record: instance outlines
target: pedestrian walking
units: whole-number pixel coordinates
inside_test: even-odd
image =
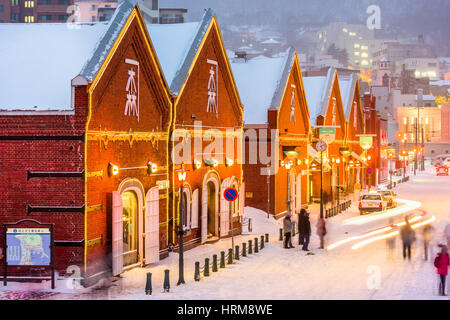
[[[432,236],[434,229],[431,225],[425,225],[423,229],[423,236],[424,254],[424,258],[426,262],[428,259],[429,246],[430,240]]]
[[[317,231],[317,235],[319,236],[320,240],[320,245],[319,249],[324,249],[324,238],[327,233],[326,226],[326,222],[324,218],[319,218],[319,219],[316,225]]]
[[[286,249],[289,249],[293,246],[289,245],[291,244],[291,234],[293,226],[292,227],[293,223],[292,223],[290,214],[287,214],[284,219],[283,222],[284,242],[284,246],[282,246]]]
[[[391,237],[386,239],[387,252],[387,256],[388,260],[391,260],[393,258],[396,245],[396,237]],[[392,228],[396,228],[395,224],[394,226],[394,222],[393,218],[389,218],[389,223]]]
[[[405,217],[405,225],[401,228],[400,233],[403,244],[403,256],[405,260],[407,255],[408,256],[408,260],[411,260],[411,246],[415,239],[415,233],[411,226],[409,222],[408,217]]]
[[[295,219],[293,222],[292,219],[294,217],[291,217],[292,228],[291,229],[291,235],[289,239],[289,247],[291,248],[295,248],[292,243],[292,240],[295,235],[295,231],[296,225]],[[298,214],[297,216],[297,224],[298,222]]]
[[[308,248],[311,232],[311,227],[309,219],[309,214],[305,209],[301,209],[301,210],[298,223],[299,223],[299,233],[303,239],[303,245],[302,250],[305,251],[310,251]]]
[[[439,247],[441,248],[441,252],[437,254],[434,261],[434,265],[440,278],[439,290],[439,294],[442,296],[446,296],[445,291],[446,280],[448,273],[448,267],[450,263],[449,255],[448,253],[448,249],[446,245],[440,244]]]

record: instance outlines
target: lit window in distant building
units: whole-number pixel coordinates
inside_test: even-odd
[[[360,44],[354,44],[354,48],[360,48]]]
[[[422,77],[426,77],[427,76],[427,72],[422,72]]]
[[[34,21],[34,16],[25,16],[24,21],[26,23],[33,23]]]
[[[346,33],[348,32],[348,29],[344,28],[343,27],[343,32]]]
[[[359,51],[355,51],[354,54],[356,56],[360,56],[360,52]]]
[[[407,118],[405,117],[404,116],[403,121],[404,125],[407,125]]]
[[[18,6],[19,4],[19,0],[11,0],[11,6]]]
[[[322,39],[322,33],[319,33],[319,39]]]
[[[362,52],[361,55],[362,58],[367,58],[368,57],[368,53],[364,52]]]
[[[356,36],[356,33],[354,32],[350,32],[349,35],[352,36]]]
[[[368,50],[368,46],[361,46],[361,49],[364,50]]]
[[[415,77],[418,77],[416,78],[420,77],[421,74],[420,71],[415,71]]]
[[[370,63],[366,60],[362,60],[361,64],[363,65],[367,65]]]
[[[428,116],[425,120],[425,124],[428,125],[429,124],[429,120]]]
[[[428,71],[428,73],[427,73],[429,77],[436,77],[436,72],[434,71]]]
[[[411,117],[411,119],[410,123],[413,124],[414,122],[414,117]]]

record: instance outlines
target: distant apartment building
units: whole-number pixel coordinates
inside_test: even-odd
[[[187,9],[179,8],[160,8],[159,11],[159,24],[163,24],[184,23],[186,19]]]
[[[370,69],[372,59],[371,54],[372,50],[379,44],[380,40],[375,39],[375,34],[373,30],[369,30],[365,24],[351,24],[340,22],[336,22],[330,24],[318,32],[316,38],[317,44],[318,42],[320,54],[325,54],[330,46],[334,43],[337,48],[346,50],[348,55],[348,64],[354,68],[359,69]]]
[[[402,60],[410,58],[435,58],[436,56],[431,46],[423,42],[423,37],[419,36],[417,43],[402,43],[398,41],[383,41],[378,47],[373,50],[372,55],[373,60],[371,65],[376,66],[378,62],[384,58],[391,62],[392,71],[395,72],[396,62]]]
[[[75,16],[77,22],[86,22],[107,21],[111,18],[117,5],[117,1],[102,1],[82,0],[78,0],[74,2],[76,6]]]
[[[65,22],[68,20],[71,11],[69,7],[74,4],[74,0],[0,0],[0,23],[26,23]]]
[[[403,64],[406,70],[414,70],[414,78],[435,78],[439,77],[440,73],[439,68],[439,59],[435,58],[407,58],[396,61],[395,66],[395,72],[400,73],[403,69]]]

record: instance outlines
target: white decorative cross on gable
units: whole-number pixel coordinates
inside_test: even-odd
[[[206,112],[215,112],[216,114],[216,119],[218,116],[218,65],[217,61],[207,59],[207,64],[211,64],[209,72],[208,89],[208,97],[207,108]]]
[[[336,124],[336,105],[337,107],[336,99],[335,97],[331,98],[333,99],[332,114],[332,125],[335,126]]]
[[[296,107],[295,94],[295,85],[291,85],[292,89],[291,94],[291,103],[290,101],[291,108],[290,117],[290,121],[296,123],[296,118],[295,111]]]
[[[125,106],[124,115],[131,115],[136,116],[139,122],[139,62],[131,59],[125,59],[125,63],[136,66],[137,71],[135,71],[132,66],[128,71],[128,78],[125,91],[127,92],[126,96],[127,98]],[[135,78],[137,72],[137,86]]]
[[[353,125],[356,130],[357,127],[357,111],[358,113],[357,107],[357,103],[358,102],[354,101],[354,108],[353,106],[354,114]]]

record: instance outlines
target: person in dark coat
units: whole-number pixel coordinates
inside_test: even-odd
[[[298,224],[299,224],[299,238],[299,242],[302,241],[303,245],[302,250],[305,251],[309,251],[308,247],[310,239],[311,233],[311,225],[309,219],[309,214],[305,209],[301,209],[301,212],[300,212]]]
[[[404,259],[406,259],[406,255],[408,255],[408,260],[411,260],[411,246],[415,239],[415,233],[411,226],[409,222],[408,217],[405,217],[405,225],[401,228],[400,233],[403,244],[403,255]]]
[[[291,243],[291,234],[293,226],[293,223],[292,223],[290,214],[287,214],[284,219],[283,221],[284,241],[284,248],[287,249],[293,248],[293,247]]]

